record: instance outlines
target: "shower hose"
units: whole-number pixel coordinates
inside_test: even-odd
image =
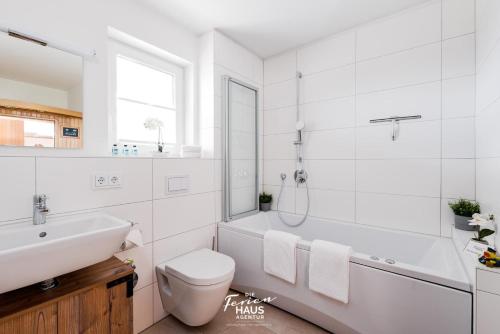
[[[310,205],[309,191],[307,181],[305,182],[307,198],[307,206],[306,211],[304,215],[299,222],[298,222],[294,224],[289,222],[283,217],[282,218],[281,212],[279,208],[280,206],[280,202],[285,183],[285,179],[282,179],[282,181],[278,198],[277,205],[277,211],[279,219],[286,225],[290,227],[297,227],[301,225],[305,222],[307,218],[309,213]]]

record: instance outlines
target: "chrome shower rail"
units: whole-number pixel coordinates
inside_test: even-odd
[[[370,120],[370,123],[376,123],[389,122],[406,120],[419,119],[423,118],[422,117],[421,115],[412,115],[410,116],[395,116],[387,118],[374,119]]]

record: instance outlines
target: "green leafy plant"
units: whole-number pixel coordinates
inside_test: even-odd
[[[487,218],[484,217],[478,213],[474,213],[471,220],[469,220],[469,225],[474,225],[480,227],[478,232],[472,240],[478,241],[480,242],[484,242],[483,239],[488,236],[495,233],[494,227],[495,229],[494,222],[495,218],[493,214],[488,215]]]
[[[483,237],[484,238],[495,233],[496,232],[490,229],[481,229],[475,236],[472,240],[481,241],[483,241]]]
[[[452,202],[449,203],[450,208],[452,209],[455,215],[467,217],[471,217],[475,213],[480,213],[480,206],[478,202],[466,200],[467,199],[459,199],[459,200]]]
[[[269,194],[265,192],[264,192],[259,195],[259,202],[262,203],[271,203],[272,201],[272,194]]]

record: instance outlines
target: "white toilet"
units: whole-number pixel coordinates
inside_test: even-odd
[[[235,266],[234,260],[229,256],[204,248],[178,257],[156,266],[156,272],[161,300],[165,311],[172,314],[185,324],[192,326],[201,326],[212,320],[220,309],[234,276]]]

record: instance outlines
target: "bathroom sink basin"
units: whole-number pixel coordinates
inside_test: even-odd
[[[61,217],[47,217],[47,224],[33,225],[31,221],[17,224],[0,226],[0,293],[2,293],[56,277],[69,272],[106,260],[119,250],[130,228],[129,222],[101,213],[69,215]]]

